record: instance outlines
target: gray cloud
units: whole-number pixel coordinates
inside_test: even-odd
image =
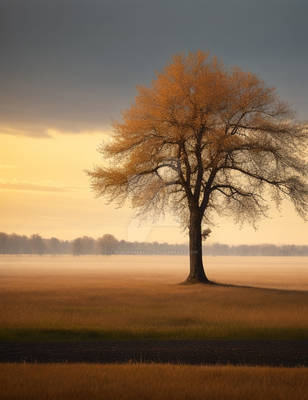
[[[56,134],[68,134],[72,135],[77,134],[95,134],[99,133],[102,135],[104,131],[105,133],[111,130],[106,125],[106,129],[102,124],[101,130],[99,130],[93,125],[90,126],[86,124],[76,122],[71,124],[52,121],[46,121],[44,126],[43,122],[35,120],[29,122],[28,120],[15,122],[13,121],[9,123],[2,122],[0,121],[0,134],[8,135],[21,136],[25,136],[35,138],[52,138]]]
[[[238,65],[259,74],[268,84],[277,86],[281,97],[287,100],[298,112],[299,118],[307,118],[307,98],[308,82],[306,75],[308,60],[307,42],[308,28],[306,21],[308,6],[307,0],[211,0],[163,0],[152,1],[142,0],[26,0],[2,0],[0,6],[0,43],[2,51],[0,68],[1,100],[0,124],[12,126],[11,134],[17,133],[16,124],[32,127],[23,130],[24,134],[47,138],[46,129],[50,128],[71,132],[91,131],[105,129],[113,119],[119,118],[120,112],[130,104],[134,97],[136,84],[148,84],[154,76],[154,71],[162,68],[172,54],[190,50],[209,50],[220,58],[228,65]]]
[[[32,126],[29,126],[29,122],[20,122],[14,123],[13,121],[8,124],[5,123],[0,121],[0,134],[12,135],[17,136],[24,136],[40,138],[51,138],[51,137],[48,133],[46,127],[41,127],[38,123],[34,121],[32,122]]]

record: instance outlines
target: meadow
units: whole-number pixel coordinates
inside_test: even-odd
[[[235,367],[229,366],[195,366],[164,364],[125,364],[121,365],[77,364],[0,364],[0,373],[2,386],[1,393],[1,400],[14,400],[25,399],[29,400],[80,399],[130,400],[134,399],[147,400],[163,399],[176,400],[210,399],[215,400],[227,399],[232,400],[238,399],[261,400],[308,400],[307,383],[308,368]]]
[[[187,275],[188,259],[183,256],[0,256],[0,341],[69,341],[111,339],[222,339],[297,339],[308,338],[308,275],[307,258],[251,257],[205,257],[205,263],[209,278],[220,283],[227,283],[234,286],[178,285]]]

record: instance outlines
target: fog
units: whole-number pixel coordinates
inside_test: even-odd
[[[105,281],[118,280],[124,283],[135,282],[170,284],[176,284],[184,281],[188,274],[189,266],[189,259],[185,256],[164,256],[158,255],[154,256],[138,255],[87,256],[77,257],[66,255],[57,256],[15,255],[0,255],[0,278],[9,281],[14,284],[16,278],[27,278],[30,284],[40,286],[41,279],[55,279],[61,285],[61,280],[69,284],[80,277],[87,279],[95,279],[99,282]],[[209,256],[204,258],[204,266],[209,279],[221,283],[269,288],[296,290],[308,290],[308,257],[261,257]]]

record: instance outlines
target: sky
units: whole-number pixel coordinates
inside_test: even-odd
[[[38,233],[45,237],[55,236],[67,240],[83,235],[98,237],[106,233],[113,233],[118,239],[185,243],[188,238],[171,215],[157,222],[136,222],[129,204],[120,209],[97,198],[90,189],[89,180],[85,172],[102,161],[97,151],[98,145],[109,140],[112,133],[111,122],[121,119],[121,113],[133,103],[138,84],[149,85],[156,72],[162,69],[173,54],[199,50],[208,51],[230,67],[236,65],[259,76],[270,86],[275,86],[281,99],[286,100],[296,112],[296,119],[308,121],[308,81],[307,77],[308,55],[308,2],[304,0],[159,0],[153,1],[139,0],[0,0],[0,43],[1,47],[0,84],[0,232],[27,234]],[[269,218],[259,223],[256,231],[249,225],[241,228],[228,219],[216,219],[210,241],[230,244],[249,243],[284,243],[307,244],[307,225],[293,210],[292,205],[284,203],[279,214],[273,207]]]

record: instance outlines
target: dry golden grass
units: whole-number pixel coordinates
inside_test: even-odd
[[[308,291],[267,290],[252,288],[213,286],[209,287],[177,285],[185,276],[184,268],[187,262],[185,257],[167,257],[117,256],[113,257],[4,257],[0,258],[0,340],[65,340],[111,338],[142,338],[146,337],[161,338],[290,338],[306,337],[308,330]],[[220,274],[225,270],[226,279],[235,284],[236,271],[244,268],[238,264],[245,259],[236,258],[236,267],[232,258],[217,258],[212,260]],[[286,285],[285,278],[276,273],[276,284]],[[251,269],[251,275],[258,275],[258,269],[247,266],[247,270]],[[219,259],[228,264],[219,270]],[[301,264],[293,266],[301,270]],[[266,281],[266,274],[260,278]]]
[[[0,394],[2,400],[24,399],[31,400],[78,399],[143,400],[183,400],[203,399],[220,400],[244,399],[255,400],[308,400],[307,383],[308,368],[235,367],[229,366],[195,366],[163,364],[124,364],[120,365],[78,364],[1,364],[0,369]]]

